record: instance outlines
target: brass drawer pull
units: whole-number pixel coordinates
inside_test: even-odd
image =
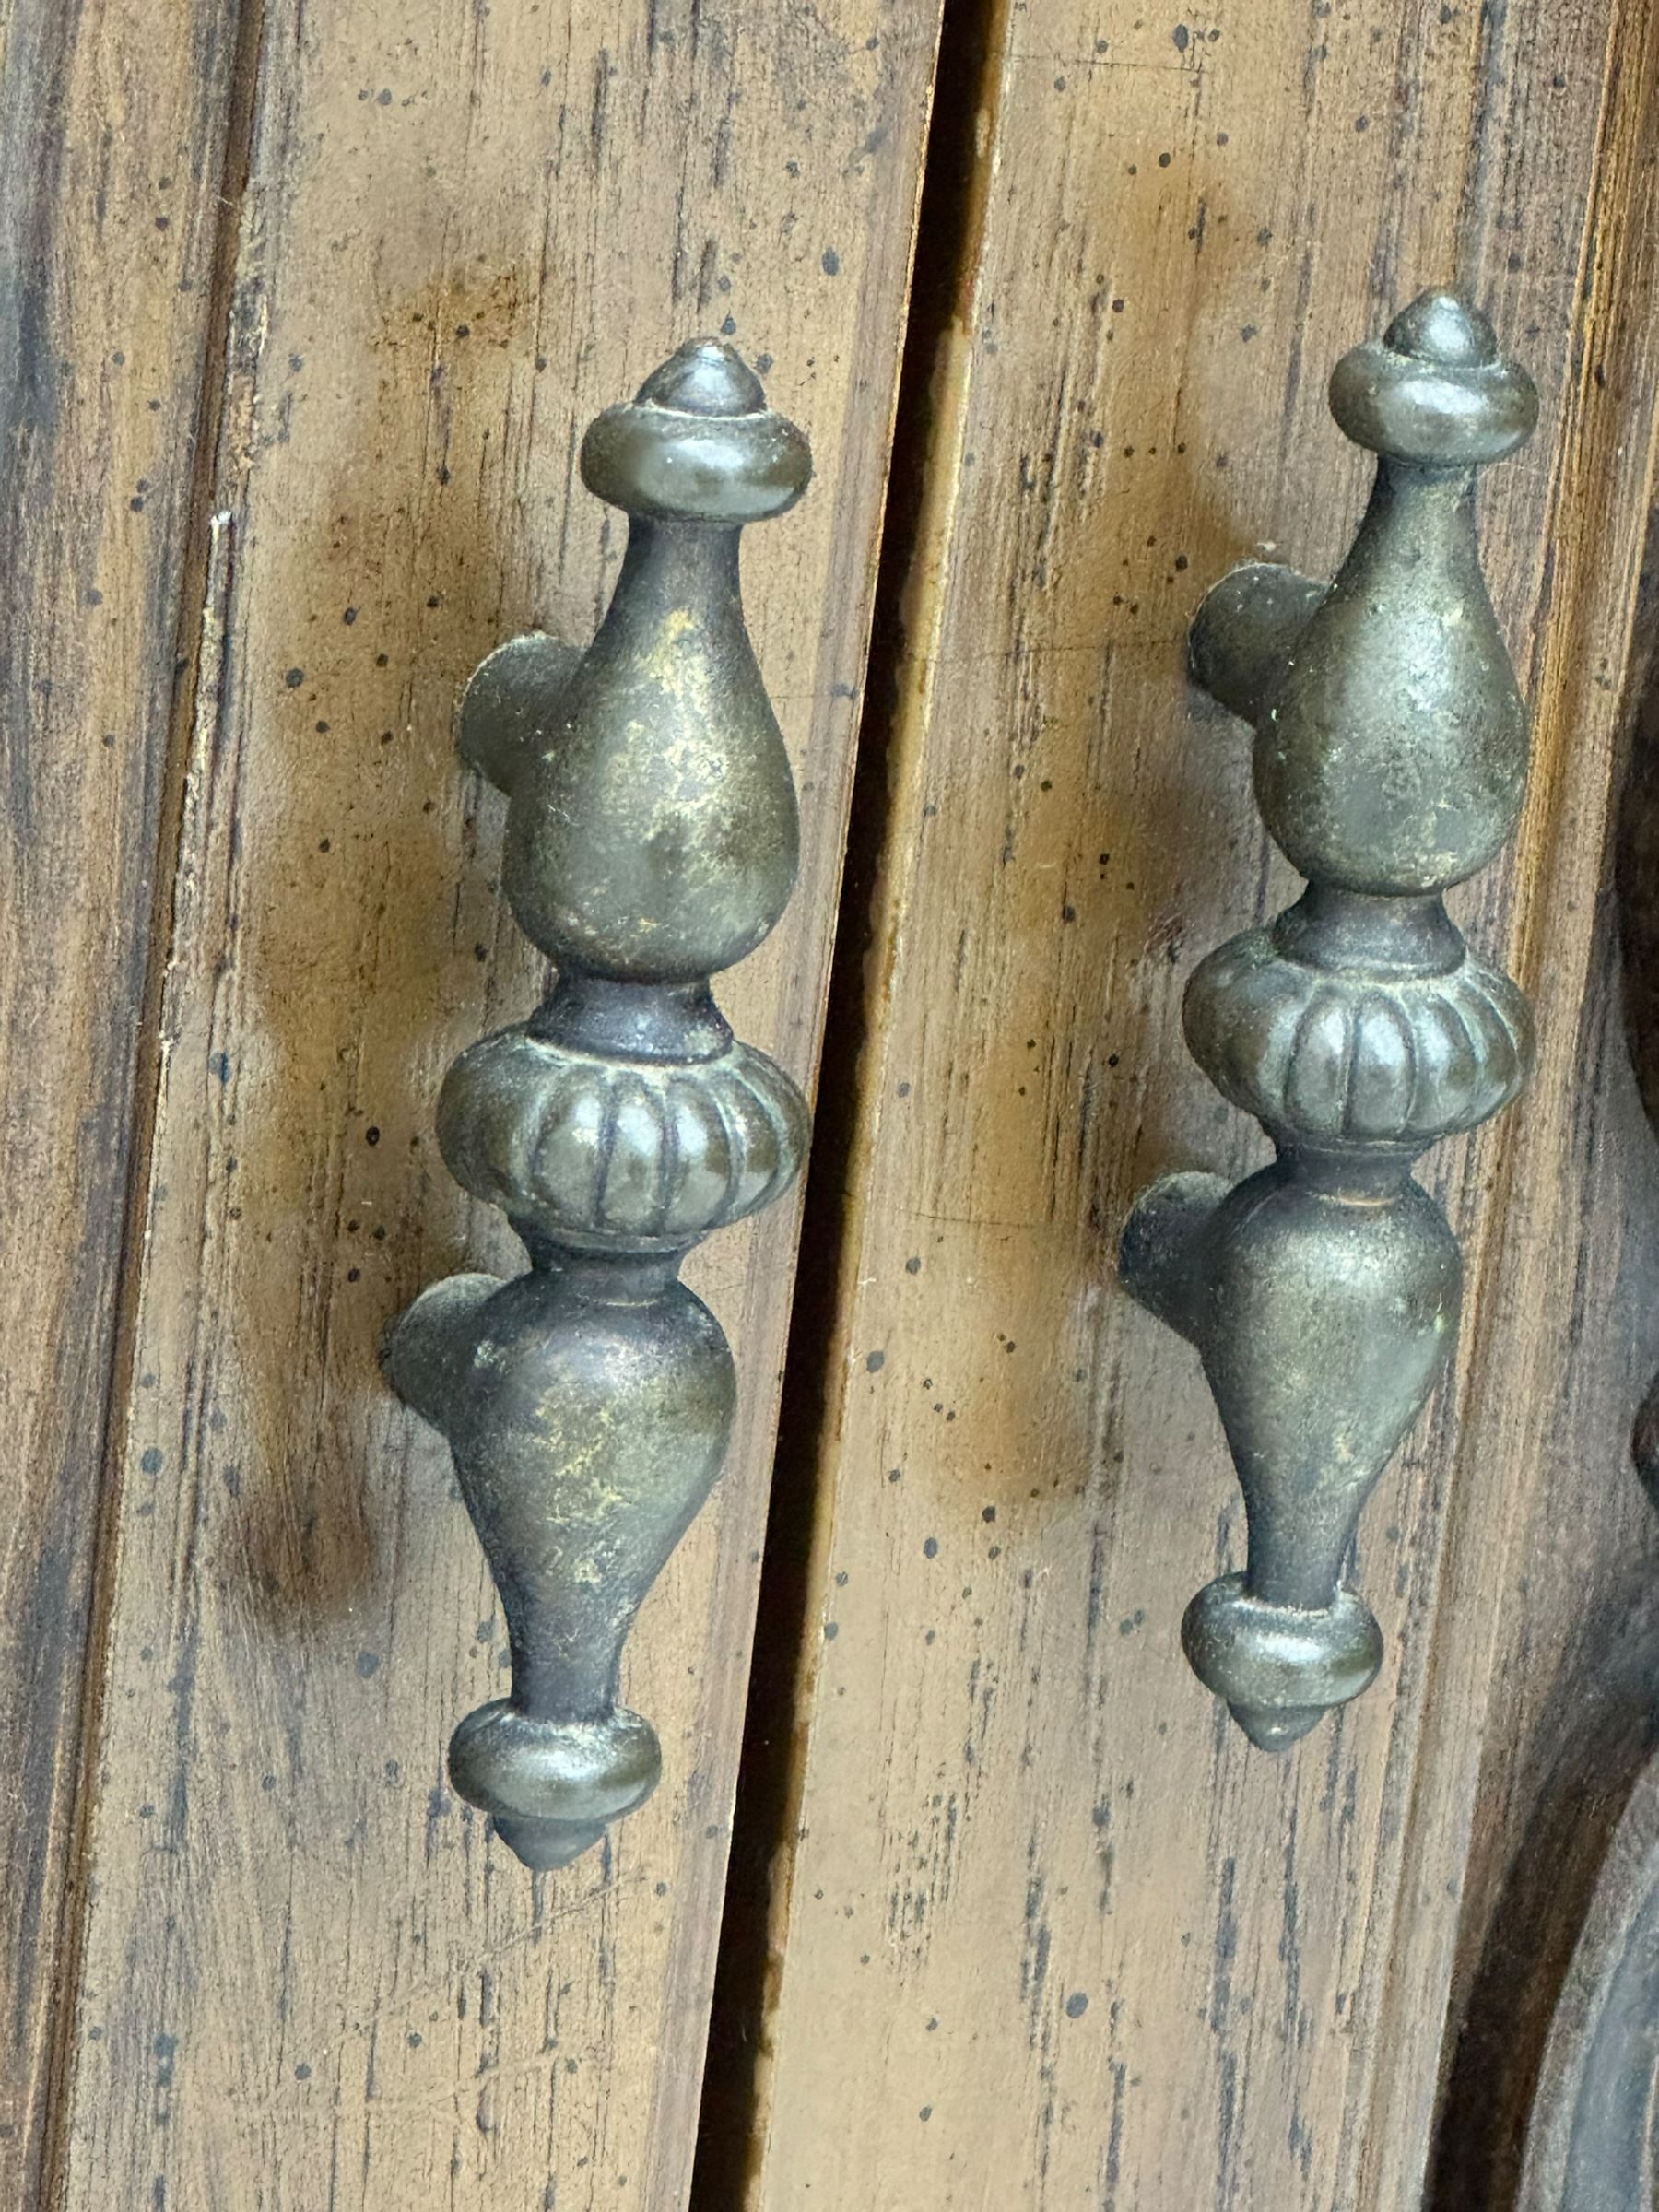
[[[1411,1177],[1415,1158],[1443,1135],[1476,1127],[1517,1095],[1533,1056],[1530,1011],[1517,985],[1468,953],[1441,895],[1490,861],[1514,830],[1528,764],[1525,712],[1480,571],[1475,528],[1475,472],[1522,444],[1535,422],[1536,396],[1525,370],[1501,356],[1486,318],[1451,294],[1428,292],[1336,365],[1329,402],[1345,434],[1380,455],[1372,497],[1345,564],[1328,588],[1273,564],[1237,569],[1206,596],[1190,636],[1196,681],[1255,727],[1254,787],[1264,820],[1309,888],[1271,926],[1236,936],[1201,962],[1185,992],[1185,1032],[1192,1053],[1226,1098],[1259,1119],[1278,1150],[1276,1163],[1231,1188],[1214,1174],[1171,1174],[1140,1195],[1124,1232],[1119,1267],[1127,1288],[1198,1347],[1236,1465],[1250,1522],[1246,1570],[1211,1583],[1189,1606],[1182,1635],[1190,1664],[1258,1746],[1283,1749],[1372,1681],[1383,1647],[1372,1612],[1339,1578],[1363,1503],[1449,1361],[1459,1319],[1462,1254],[1442,1211]]]
[[[462,1275],[427,1288],[391,1330],[383,1359],[396,1393],[444,1435],[505,1608],[512,1665],[512,1693],[466,1715],[449,1747],[452,1782],[533,1869],[565,1865],[652,1792],[662,1766],[651,1722],[618,1703],[620,1652],[640,1605],[716,1479],[734,1419],[735,1369],[719,1323],[677,1277],[683,1256],[709,1232],[767,1206],[798,1172],[808,1136],[807,1109],[794,1084],[760,1052],[736,1041],[711,995],[710,977],[753,951],[782,914],[797,874],[798,817],[790,765],[743,621],[737,559],[741,527],[794,506],[811,475],[806,437],[767,406],[759,381],[723,342],[685,345],[625,404],[592,422],[581,455],[587,487],[630,517],[627,552],[606,618],[583,653],[536,633],[501,646],[473,676],[460,710],[460,751],[509,796],[504,881],[517,921],[559,967],[556,984],[530,1019],[476,1044],[450,1069],[438,1107],[439,1143],[458,1182],[507,1214],[532,1263],[516,1279]]]

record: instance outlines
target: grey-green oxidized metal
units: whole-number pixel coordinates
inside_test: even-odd
[[[620,1652],[640,1605],[717,1477],[731,1430],[737,1384],[720,1324],[677,1277],[681,1259],[705,1234],[763,1207],[791,1182],[806,1152],[808,1113],[795,1085],[762,1053],[735,1041],[712,997],[710,977],[750,953],[783,912],[796,873],[799,823],[790,766],[745,627],[739,592],[739,530],[793,506],[810,477],[809,449],[731,347],[707,339],[684,346],[625,404],[591,424],[581,455],[585,483],[630,517],[628,549],[607,616],[584,653],[536,633],[501,646],[476,672],[461,705],[459,747],[509,798],[504,882],[518,922],[557,965],[557,982],[530,1019],[476,1044],[449,1071],[437,1111],[442,1156],[465,1189],[506,1211],[531,1260],[516,1279],[462,1275],[427,1289],[392,1328],[383,1359],[395,1391],[444,1436],[505,1607],[512,1664],[512,1694],[465,1716],[449,1747],[453,1783],[531,1868],[565,1865],[651,1793],[662,1771],[656,1731],[618,1700]]]
[[[1468,951],[1441,897],[1499,853],[1520,816],[1527,763],[1526,715],[1479,568],[1473,508],[1476,469],[1519,446],[1535,422],[1536,395],[1525,371],[1500,354],[1487,318],[1452,294],[1430,291],[1339,363],[1331,381],[1331,409],[1347,436],[1380,455],[1372,497],[1347,560],[1329,587],[1272,564],[1241,567],[1216,584],[1200,607],[1191,636],[1191,667],[1202,687],[1255,727],[1254,788],[1266,828],[1309,883],[1296,906],[1207,956],[1188,983],[1184,1024],[1191,1052],[1225,1097],[1260,1120],[1278,1152],[1276,1163],[1231,1188],[1213,1174],[1171,1174],[1141,1194],[1124,1229],[1119,1267],[1126,1288],[1198,1347],[1239,1473],[1250,1523],[1246,1566],[1201,1590],[1182,1623],[1187,1657],[1256,1745],[1279,1750],[1373,1680],[1383,1647],[1371,1610],[1340,1578],[1364,1501],[1448,1363],[1459,1321],[1462,1255],[1442,1211],[1411,1176],[1415,1158],[1442,1135],[1472,1128],[1505,1106],[1524,1084],[1533,1053],[1530,1011],[1517,986]]]

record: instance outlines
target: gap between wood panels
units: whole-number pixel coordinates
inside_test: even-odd
[[[916,230],[916,242],[820,1069],[799,1254],[781,1407],[689,2212],[732,2212],[751,2201],[764,2134],[768,2018],[777,1994],[776,1935],[783,1924],[805,1758],[804,1715],[810,1700],[814,1559],[820,1543],[824,1473],[833,1461],[831,1379],[856,1213],[861,1110],[872,1073],[865,1053],[884,981],[870,966],[896,785],[893,735],[901,714],[902,665],[914,652],[908,631],[929,521],[943,489],[938,480],[950,441],[941,435],[954,339],[969,323],[987,185],[983,118],[995,102],[1005,40],[1006,0],[945,0]]]

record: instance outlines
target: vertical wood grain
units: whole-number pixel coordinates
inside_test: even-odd
[[[1526,1601],[1523,1531],[1554,1488],[1547,1440],[1573,1286],[1571,1144],[1618,714],[1653,466],[1650,7],[1229,6],[1129,19],[1010,0],[977,93],[978,174],[956,304],[918,391],[930,494],[905,587],[893,709],[865,736],[885,746],[889,817],[859,1013],[865,1030],[825,1420],[788,1846],[779,1855],[751,2206],[1290,2206],[1389,2212],[1421,2196],[1495,1667]],[[1470,287],[1546,394],[1540,434],[1482,493],[1493,593],[1539,716],[1533,795],[1516,852],[1456,901],[1474,943],[1515,968],[1539,1002],[1544,1044],[1534,1089],[1502,1122],[1428,1163],[1469,1253],[1464,1358],[1368,1509],[1356,1569],[1390,1640],[1378,1686],[1285,1760],[1253,1753],[1185,1670],[1176,1632],[1186,1598],[1238,1553],[1243,1516],[1196,1360],[1115,1289],[1111,1245],[1132,1194],[1163,1167],[1253,1165],[1265,1147],[1193,1069],[1179,1035],[1180,990],[1199,953],[1283,903],[1294,882],[1262,838],[1238,727],[1185,690],[1182,642],[1197,595],[1233,561],[1261,550],[1328,571],[1350,537],[1368,470],[1325,414],[1328,367],[1421,286]]]
[[[442,1752],[453,1721],[501,1680],[505,1633],[441,1443],[394,1405],[374,1367],[378,1334],[420,1284],[476,1255],[513,1266],[512,1249],[444,1174],[430,1131],[440,1072],[462,1045],[530,1005],[538,977],[498,897],[499,807],[454,761],[450,716],[457,683],[496,640],[531,623],[585,637],[614,578],[622,531],[575,480],[582,426],[699,328],[731,334],[813,440],[818,477],[806,502],[749,551],[750,621],[802,784],[806,855],[791,917],[724,995],[738,1029],[809,1078],[827,963],[935,41],[929,6],[861,0],[776,12],[689,0],[457,8],[429,0],[270,1],[238,243],[200,657],[165,974],[154,1158],[132,1267],[134,1365],[109,1550],[109,1612],[85,1857],[87,1902],[55,2182],[66,2208],[526,2206],[664,2212],[682,2200],[691,2148],[794,1232],[788,1212],[714,1247],[688,1271],[732,1334],[744,1378],[739,1433],[717,1499],[666,1573],[631,1642],[624,1689],[662,1728],[667,1777],[655,1800],[565,1875],[533,1881],[447,1789]]]
[[[1645,6],[1610,12],[1599,70],[1600,99],[1583,126],[1591,174],[1563,211],[1583,217],[1571,347],[1560,370],[1549,502],[1535,524],[1543,559],[1527,690],[1535,716],[1535,766],[1505,912],[1511,965],[1535,1001],[1541,1043],[1533,1095],[1484,1194],[1461,1423],[1448,1460],[1450,1492],[1424,1649],[1422,1721],[1407,1763],[1396,1741],[1402,1870],[1379,1988],[1371,2099],[1347,2116],[1347,2170],[1358,2206],[1379,2212],[1422,2186],[1423,2151],[1441,2069],[1390,2060],[1458,1990],[1457,1957],[1492,1909],[1478,1888],[1461,1929],[1462,1888],[1471,1860],[1479,1874],[1502,1816],[1493,1789],[1523,1741],[1513,1670],[1547,1671],[1582,1622],[1595,1641],[1612,1641],[1629,1594],[1619,1531],[1647,1532],[1630,1483],[1577,1488],[1581,1584],[1570,1611],[1545,1576],[1535,1600],[1532,1555],[1540,1536],[1562,1524],[1562,1402],[1589,1380],[1573,1349],[1582,1331],[1607,1327],[1602,1295],[1613,1214],[1589,1203],[1618,1189],[1588,1174],[1584,1128],[1614,1101],[1584,1018],[1594,989],[1622,738],[1635,675],[1651,641],[1633,633],[1651,523],[1659,372],[1652,341],[1659,283],[1659,11]],[[1495,235],[1524,239],[1572,172],[1534,103],[1589,57],[1559,50],[1554,18],[1508,20],[1495,57],[1515,141],[1533,166],[1488,164],[1484,215]]]
[[[1598,905],[1596,966],[1580,1025],[1581,1076],[1568,1151],[1555,1163],[1569,1190],[1554,1257],[1561,1285],[1547,1361],[1556,1381],[1538,1468],[1512,1547],[1517,1600],[1500,1616],[1471,1844],[1463,1887],[1446,2072],[1430,2202],[1438,2212],[1473,2202],[1508,2212],[1519,2187],[1526,2127],[1553,2136],[1565,2115],[1539,2111],[1553,2018],[1627,1802],[1659,1739],[1659,1497],[1651,1392],[1659,1365],[1659,689],[1652,672],[1655,575],[1649,558],[1625,704],[1636,707],[1634,742],[1621,773],[1617,866],[1609,853]]]
[[[239,10],[205,0],[66,6],[19,0],[0,23],[0,739],[4,745],[5,860],[0,871],[0,1129],[5,1130],[6,1266],[0,1277],[0,1417],[8,1443],[7,1497],[0,1535],[0,2202],[30,2205],[38,2183],[54,2003],[70,1971],[63,1920],[99,1499],[113,1362],[128,1167],[142,1114],[134,1100],[193,493]]]

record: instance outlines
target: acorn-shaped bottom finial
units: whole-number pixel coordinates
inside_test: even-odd
[[[507,1699],[477,1707],[462,1721],[452,1737],[447,1763],[457,1794],[492,1816],[497,1831],[521,1860],[537,1871],[567,1865],[600,1839],[606,1825],[644,1803],[661,1777],[661,1749],[655,1730],[642,1715],[621,1706],[591,1722],[537,1718]]]
[[[1270,1604],[1249,1594],[1244,1574],[1221,1576],[1201,1590],[1189,1606],[1182,1628],[1182,1645],[1190,1664],[1205,1685],[1227,1702],[1235,1721],[1257,1747],[1276,1751],[1288,1748],[1314,1727],[1328,1711],[1359,1696],[1376,1677],[1382,1655],[1382,1640],[1375,1617],[1356,1592],[1339,1587],[1330,1606],[1315,1610]]]

